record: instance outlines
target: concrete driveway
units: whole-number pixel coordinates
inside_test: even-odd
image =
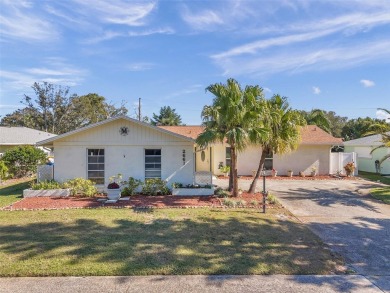
[[[307,224],[309,228],[334,250],[342,255],[350,267],[357,273],[367,277],[384,291],[390,291],[390,206],[373,199],[367,194],[371,187],[380,185],[364,180],[317,180],[313,181],[307,180],[267,180],[267,189],[276,195],[280,202],[302,222]],[[250,181],[241,180],[239,185],[243,190],[248,189]],[[227,185],[221,180],[215,184]]]

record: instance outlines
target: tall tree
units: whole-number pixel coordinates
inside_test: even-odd
[[[364,118],[350,119],[345,125],[342,130],[342,136],[344,139],[346,141],[355,139],[360,138],[367,135],[372,131],[372,126],[375,125],[380,128],[384,131],[390,131],[390,124],[386,122],[386,120],[379,119],[375,119],[368,117]]]
[[[181,116],[177,114],[175,109],[174,109],[169,106],[165,106],[160,108],[159,115],[153,113],[153,119],[151,120],[151,124],[154,125],[176,126],[182,124]]]
[[[319,109],[314,109],[309,112],[303,111],[299,111],[306,121],[307,125],[315,125],[319,127],[329,133],[331,132],[331,124],[325,112]]]
[[[267,100],[266,105],[267,109],[266,116],[260,117],[261,121],[260,121],[268,131],[265,136],[259,136],[254,142],[261,146],[261,156],[258,168],[255,176],[251,184],[248,193],[254,193],[255,191],[259,175],[263,169],[266,156],[271,153],[276,154],[282,154],[290,152],[297,148],[300,140],[300,127],[306,124],[305,120],[299,112],[290,108],[286,97],[282,97],[278,95],[274,95],[271,99]]]
[[[61,134],[89,124],[101,121],[108,118],[120,115],[126,115],[127,111],[123,104],[119,107],[106,102],[105,98],[96,94],[90,94],[78,97],[76,94],[69,96],[69,88],[56,85],[45,82],[43,83],[36,83],[32,86],[36,95],[36,100],[26,94],[21,102],[26,106],[22,109],[19,109],[1,119],[0,125],[11,126],[22,126],[29,127],[34,129],[48,131],[57,134]]]
[[[258,103],[263,97],[263,93],[261,88],[257,86],[248,86],[243,90],[237,81],[233,79],[228,79],[226,84],[218,83],[209,86],[205,89],[214,95],[213,104],[210,106],[204,106],[202,113],[202,117],[205,128],[204,132],[199,135],[195,142],[201,147],[205,147],[211,143],[220,142],[226,142],[229,144],[231,156],[231,166],[229,186],[233,196],[238,196],[237,152],[244,150],[251,138],[259,136],[265,131],[260,126],[253,123],[254,120],[258,121]]]

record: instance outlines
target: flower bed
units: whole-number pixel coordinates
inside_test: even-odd
[[[23,196],[24,198],[35,197],[66,197],[70,195],[70,189],[50,189],[40,190],[27,189],[23,190]]]
[[[47,210],[66,209],[89,208],[99,208],[103,207],[114,208],[195,208],[199,207],[222,208],[232,207],[223,203],[226,199],[213,196],[138,196],[131,196],[128,201],[119,201],[116,203],[105,204],[96,200],[104,197],[84,198],[80,198],[71,196],[67,197],[37,197],[25,198],[6,207],[2,210]],[[262,198],[261,193],[251,194],[244,193],[236,198],[228,198],[232,201],[242,202],[240,205],[233,205],[236,207],[261,208]]]

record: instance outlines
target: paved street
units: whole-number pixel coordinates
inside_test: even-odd
[[[304,223],[335,251],[343,255],[348,264],[356,273],[364,275],[384,290],[390,292],[390,206],[382,203],[367,196],[369,189],[373,186],[372,182],[361,180],[352,181],[348,180],[319,180],[315,181],[305,180],[267,180],[267,188],[271,193],[275,193],[282,204]],[[250,181],[240,180],[241,189],[248,189]],[[215,184],[226,185],[226,180],[220,180]]]

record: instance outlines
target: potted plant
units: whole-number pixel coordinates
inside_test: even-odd
[[[229,172],[230,172],[230,166],[222,166],[218,169],[225,175],[223,176],[227,177]]]
[[[287,176],[290,177],[294,176],[293,175],[293,172],[290,168],[287,172]]]
[[[122,175],[120,174],[116,174],[118,175],[112,176],[109,179],[109,183],[107,187],[107,196],[109,200],[117,200],[119,199],[121,195],[121,191],[120,186],[122,184],[121,179],[122,179]]]
[[[354,162],[350,162],[348,163],[344,166],[345,172],[346,170],[346,174],[349,178],[349,176],[353,176],[354,171],[356,167],[355,168]]]
[[[305,175],[304,171],[299,171],[299,176],[301,177],[305,177]]]
[[[271,175],[272,173],[272,177],[276,177],[277,175],[277,170],[273,169],[272,168]]]
[[[314,177],[315,177],[317,173],[317,169],[314,165],[311,169],[311,176]]]

